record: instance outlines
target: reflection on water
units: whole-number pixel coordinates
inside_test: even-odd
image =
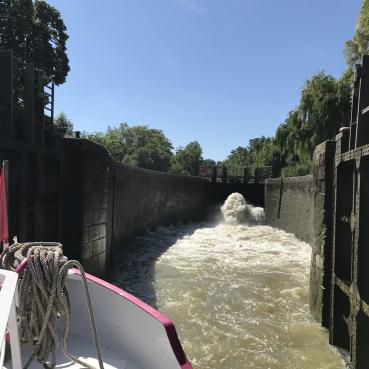
[[[132,242],[128,259],[123,256],[116,264],[112,277],[115,283],[154,306],[174,320],[179,335],[185,350],[195,369],[244,369],[248,368],[271,369],[330,369],[345,368],[336,350],[329,347],[327,334],[309,315],[308,296],[310,247],[285,232],[261,225],[252,226],[231,221],[212,226],[208,225],[183,225],[172,227],[162,227]]]

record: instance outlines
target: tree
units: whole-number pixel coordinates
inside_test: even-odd
[[[274,153],[276,149],[273,138],[269,137],[262,136],[262,137],[250,140],[248,149],[249,153],[249,157],[250,167],[254,169],[258,167],[268,166],[272,166],[274,163],[275,157]]]
[[[212,168],[215,166],[216,166],[216,162],[214,160],[210,159],[202,159],[201,161],[200,159],[199,172],[199,176],[203,176],[207,177],[210,173]]]
[[[69,70],[69,61],[66,52],[66,42],[68,38],[65,25],[59,12],[53,7],[42,0],[37,0],[34,2],[31,0],[0,0],[0,48],[8,49],[12,49],[15,56],[25,62],[33,62],[37,68],[41,69],[58,85],[64,83]]]
[[[363,0],[362,3],[359,16],[358,15],[355,34],[351,40],[346,41],[345,48],[345,52],[346,60],[347,64],[351,67],[360,62],[363,54],[369,54],[369,0]]]
[[[202,155],[202,149],[200,145],[197,141],[195,141],[188,144],[185,148],[179,147],[176,151],[175,155],[172,157],[170,171],[176,174],[189,175],[198,176],[199,174],[200,164],[203,160]]]
[[[216,165],[216,162],[212,159],[203,159],[202,161],[201,159],[200,165],[203,165],[208,167],[212,167]]]
[[[348,124],[350,113],[350,86],[343,81],[337,81],[333,76],[327,75],[322,72],[315,75],[305,83],[301,96],[300,104],[298,109],[301,120],[301,124],[299,132],[299,138],[301,153],[305,153],[311,156],[316,145],[328,139],[334,138],[340,127]]]
[[[323,72],[316,74],[310,79],[306,81],[302,91],[299,105],[295,110],[290,112],[285,122],[279,126],[276,132],[274,142],[280,157],[280,164],[282,168],[292,168],[292,170],[284,170],[285,173],[305,174],[311,171],[313,151],[317,145],[328,139],[333,139],[337,133],[340,127],[348,125],[350,118],[350,103],[351,89],[350,85],[351,77],[351,71],[349,68],[338,81],[333,76],[327,75]]]
[[[333,138],[338,131],[338,129],[349,122],[350,104],[350,86],[343,81],[338,81],[333,77],[322,72],[315,75],[310,79],[306,81],[301,93],[300,103],[297,109],[290,113],[284,125],[285,133],[287,140],[287,150],[301,156],[307,155],[311,157],[316,145],[328,139]]]
[[[235,149],[231,151],[224,163],[225,166],[234,167],[240,167],[249,166],[250,162],[249,153],[248,148],[239,146]]]
[[[172,155],[172,145],[161,130],[151,129],[147,125],[142,125],[130,127],[126,123],[122,123],[119,127],[115,128],[109,127],[106,133],[98,132],[91,134],[84,135],[83,137],[104,145],[112,156],[117,160],[129,165],[135,166],[147,169],[161,171],[165,172],[169,169]]]
[[[62,112],[55,118],[54,123],[55,125],[69,135],[72,135],[73,133],[74,126],[71,120],[67,118],[67,117],[64,112]]]
[[[351,82],[353,78],[353,64],[360,62],[362,55],[369,53],[369,0],[363,0],[355,34],[352,40],[346,42],[346,57],[349,67],[339,79],[322,72],[316,74],[306,81],[302,89],[299,105],[295,110],[289,112],[287,119],[277,129],[274,138],[263,137],[250,140],[248,147],[239,147],[232,151],[224,163],[226,165],[234,166],[246,164],[252,168],[272,165],[275,176],[282,171],[286,175],[304,175],[311,172],[313,152],[316,146],[326,140],[334,138],[340,127],[348,125],[350,121],[351,99]]]
[[[174,174],[180,175],[184,175],[188,176],[192,174],[187,170],[184,168],[183,164],[180,159],[178,155],[177,156],[178,150],[183,150],[181,147],[177,149],[176,154],[172,156],[171,160],[170,167],[169,171]]]

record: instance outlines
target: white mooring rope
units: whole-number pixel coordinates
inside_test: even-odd
[[[2,259],[2,268],[14,271],[25,259],[29,264],[19,282],[19,307],[18,312],[19,326],[22,343],[30,343],[34,345],[34,350],[23,369],[27,369],[35,358],[46,369],[54,369],[56,365],[56,354],[58,347],[58,338],[56,330],[56,321],[58,317],[64,317],[64,326],[61,344],[61,349],[67,358],[87,368],[95,369],[70,353],[67,348],[68,336],[71,323],[71,307],[69,295],[66,285],[68,270],[72,268],[79,269],[83,283],[90,319],[92,333],[100,369],[104,369],[96,328],[88,286],[82,265],[76,260],[67,261],[63,257],[62,244],[53,242],[36,242],[32,243],[16,243],[10,246]]]

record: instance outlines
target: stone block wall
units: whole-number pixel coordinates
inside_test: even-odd
[[[110,182],[110,157],[104,148],[87,140],[69,139],[64,139],[63,181],[63,198],[61,211],[62,217],[62,235],[61,240],[64,246],[65,254],[70,258],[80,260],[87,271],[97,275],[104,275],[106,268],[106,261],[110,256],[108,225],[110,218]]]
[[[83,182],[83,190],[82,194],[83,200],[82,242],[81,245],[81,260],[84,266],[92,273],[100,274],[105,268],[107,253],[107,227],[109,208],[109,169],[106,158],[101,156],[94,152],[90,152],[83,165],[83,176],[85,179]]]

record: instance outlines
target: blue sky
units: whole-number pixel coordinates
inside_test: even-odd
[[[338,77],[345,68],[343,52],[344,42],[353,35],[361,0],[120,0],[49,0],[61,13],[68,29],[68,52],[71,70],[66,83],[56,88],[56,112],[64,111],[79,131],[101,131],[125,121],[130,125],[145,124],[163,130],[176,148],[196,139],[202,145],[204,157],[222,161],[236,146],[246,146],[249,139],[263,135],[273,135],[277,126],[285,120],[289,111],[297,107],[300,92],[305,80],[321,69]]]

